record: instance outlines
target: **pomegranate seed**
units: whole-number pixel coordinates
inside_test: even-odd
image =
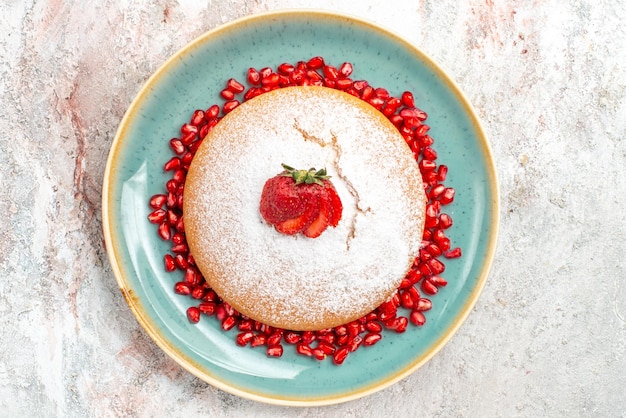
[[[277,68],[277,70],[279,74],[288,76],[289,75],[293,72],[295,71],[295,67],[292,65],[288,63],[281,63]]]
[[[233,328],[236,324],[236,318],[232,316],[227,316],[222,322],[221,326],[224,331],[228,331]]]
[[[239,94],[245,91],[245,86],[233,78],[230,78],[227,82],[226,87],[228,90],[236,94]]]
[[[194,268],[190,267],[188,267],[185,272],[184,278],[184,282],[192,286],[196,286],[200,284],[201,279],[199,278],[201,277],[199,273]]]
[[[422,172],[426,172],[430,171],[435,170],[437,164],[433,161],[425,159],[422,159],[418,164],[419,167]]]
[[[260,83],[261,77],[258,71],[252,67],[248,69],[247,74],[247,81],[252,85],[259,85]]]
[[[164,222],[165,223],[160,224],[158,228],[158,234],[163,240],[168,241],[171,237],[171,230],[169,224]]]
[[[239,105],[241,103],[237,100],[229,100],[223,105],[222,109],[224,113],[225,114],[229,113]]]
[[[436,258],[431,258],[431,259],[427,261],[427,263],[432,273],[436,275],[443,273],[445,269],[445,265],[440,261]]]
[[[432,307],[432,303],[429,299],[423,298],[419,298],[416,303],[415,306],[415,310],[420,311],[427,311],[431,309]]]
[[[380,324],[380,323],[373,321],[368,321],[365,326],[366,330],[372,333],[379,333],[382,331],[382,327]]]
[[[278,345],[282,339],[283,335],[281,334],[283,333],[275,332],[268,336],[266,344],[269,346]]]
[[[166,211],[162,209],[158,209],[148,214],[148,219],[151,223],[156,224],[160,224],[164,222],[167,216],[167,211]]]
[[[182,295],[189,295],[191,292],[191,288],[188,283],[182,282],[178,282],[174,285],[174,289],[175,293]]]
[[[176,269],[176,265],[174,259],[174,257],[170,254],[165,254],[164,259],[164,263],[165,269],[167,272],[171,272],[175,270]]]
[[[319,69],[323,67],[325,63],[323,58],[321,56],[317,56],[312,58],[306,63],[306,67],[313,70]]]
[[[445,205],[451,203],[454,199],[455,190],[452,188],[446,188],[443,193],[440,199],[441,203]]]
[[[314,358],[320,361],[325,360],[327,356],[327,355],[322,349],[318,348],[314,348],[313,350],[312,348],[312,354]]]
[[[414,305],[414,301],[410,293],[405,291],[401,293],[401,306],[404,308],[408,309],[412,309]]]
[[[353,68],[352,64],[348,62],[344,62],[340,67],[338,71],[339,71],[340,76],[344,77],[348,77],[352,74],[353,70]]]
[[[188,145],[196,139],[197,137],[196,133],[192,132],[189,132],[185,134],[180,138],[181,143],[186,146]]]
[[[363,344],[366,346],[371,346],[375,344],[382,339],[382,335],[381,334],[372,332],[373,333],[369,333],[364,337]]]
[[[461,252],[461,248],[457,247],[444,253],[444,257],[451,259],[461,257],[462,253]]]
[[[189,266],[189,265],[185,256],[181,254],[177,254],[174,258],[175,262],[179,269],[184,270],[186,270]]]
[[[296,350],[299,354],[310,357],[313,355],[311,347],[308,344],[304,343],[300,343],[296,345]]]
[[[265,345],[267,338],[268,337],[264,334],[258,334],[254,336],[250,343],[252,347],[255,347]]]
[[[333,356],[333,363],[337,365],[341,365],[345,360],[350,352],[348,348],[346,347],[342,347],[337,350],[336,351]]]
[[[447,284],[447,282],[443,277],[435,275],[431,277],[428,280],[438,287],[445,287]]]
[[[176,138],[172,138],[170,141],[170,146],[174,153],[178,155],[182,155],[185,151],[185,146],[180,139]]]
[[[450,228],[453,224],[452,218],[447,214],[446,213],[442,213],[439,217],[439,225],[442,229],[446,229]]]
[[[417,310],[413,310],[410,315],[409,319],[414,325],[421,326],[425,324],[426,320],[425,316],[422,312]]]
[[[334,345],[331,343],[324,341],[320,341],[318,344],[317,349],[318,349],[322,350],[325,354],[330,355],[334,354],[335,349]]]
[[[197,286],[193,288],[191,292],[191,297],[198,300],[203,299],[206,289],[202,286]]]
[[[375,96],[381,99],[386,100],[390,98],[390,95],[387,89],[379,87],[375,89]]]
[[[407,107],[411,108],[415,107],[414,98],[413,93],[409,91],[406,91],[402,93],[401,98],[402,104]]]
[[[397,333],[401,333],[405,332],[408,324],[408,319],[405,317],[396,317],[390,324],[386,324],[387,328],[393,330]]]
[[[266,351],[268,356],[275,357],[281,357],[283,354],[283,349],[282,345],[273,345],[268,347]]]
[[[210,316],[215,314],[217,305],[213,302],[210,302],[206,301],[208,302],[203,302],[198,305],[199,310],[204,314]]]
[[[437,294],[438,290],[437,286],[435,286],[432,282],[427,279],[426,279],[421,282],[421,288],[423,292],[429,295],[433,295]]]
[[[199,109],[195,110],[190,121],[190,125],[197,127],[205,121],[204,116],[205,118],[204,111],[202,110]]]
[[[224,99],[229,101],[234,99],[235,97],[235,93],[228,89],[224,89],[220,92],[220,96]]]
[[[196,307],[189,307],[186,312],[188,320],[192,323],[198,323],[200,319],[200,310]]]
[[[437,181],[441,182],[445,181],[447,175],[448,169],[446,165],[441,165],[438,167],[437,174]]]
[[[351,353],[357,350],[361,343],[362,343],[363,339],[360,335],[357,335],[352,337],[348,340],[347,347]]]
[[[284,336],[285,341],[290,344],[295,344],[299,343],[302,339],[300,334],[296,332],[286,332]]]
[[[324,76],[333,81],[337,79],[339,75],[339,73],[338,69],[332,66],[328,65],[327,65],[323,67],[323,70]]]
[[[245,331],[247,332],[242,332],[237,335],[236,340],[236,344],[240,346],[244,346],[248,344],[253,339],[255,335],[254,333],[250,331]]]

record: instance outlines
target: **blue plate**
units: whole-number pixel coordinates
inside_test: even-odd
[[[312,11],[283,11],[252,16],[232,22],[200,36],[169,59],[145,84],[125,114],[111,148],[103,183],[103,225],[107,250],[115,277],[129,306],[144,329],[163,350],[183,367],[201,379],[228,392],[263,402],[290,405],[323,405],[356,399],[386,387],[405,377],[425,363],[449,340],[472,310],[485,283],[494,254],[498,225],[498,187],[495,169],[488,143],[475,112],[459,89],[441,69],[419,49],[396,35],[373,24],[348,16]],[[190,325],[184,313],[192,300],[173,294],[173,284],[181,279],[179,273],[165,273],[162,255],[169,251],[169,244],[158,239],[154,226],[147,221],[149,197],[162,191],[167,178],[161,166],[171,157],[168,141],[179,134],[179,128],[197,108],[206,108],[213,103],[221,103],[219,92],[231,76],[244,81],[247,68],[275,67],[282,62],[294,63],[318,55],[337,66],[346,61],[354,64],[354,79],[365,79],[375,86],[385,87],[396,97],[406,90],[414,92],[418,106],[427,112],[440,162],[450,167],[447,184],[456,189],[455,202],[446,208],[456,222],[448,232],[454,246],[463,247],[463,258],[446,261],[445,279],[450,283],[433,298],[433,309],[426,313],[427,324],[419,328],[411,326],[404,334],[387,333],[377,345],[358,349],[339,368],[330,361],[320,362],[294,354],[293,346],[286,345],[282,358],[268,358],[263,349],[240,348],[234,344],[235,331],[223,332],[216,321],[206,318],[197,325]]]

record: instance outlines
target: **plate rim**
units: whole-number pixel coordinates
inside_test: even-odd
[[[406,38],[372,21],[345,13],[317,9],[296,8],[282,9],[247,15],[222,24],[195,37],[163,62],[145,81],[130,103],[122,118],[110,147],[103,177],[102,200],[102,224],[105,247],[114,277],[127,304],[139,324],[153,341],[175,362],[193,375],[219,389],[243,398],[265,403],[286,406],[321,406],[341,403],[361,398],[386,388],[407,377],[426,363],[443,348],[465,322],[481,295],[493,264],[498,239],[500,223],[500,198],[499,181],[491,147],[481,121],[467,97],[448,73],[425,52]],[[412,54],[422,58],[424,64],[432,69],[450,89],[457,98],[473,124],[486,165],[491,201],[490,233],[487,238],[487,244],[480,272],[476,284],[467,298],[459,314],[427,352],[418,357],[405,368],[390,377],[356,391],[347,391],[341,394],[308,400],[304,398],[289,399],[258,394],[224,382],[200,370],[197,363],[172,347],[144,315],[145,309],[126,281],[118,259],[111,227],[112,205],[111,193],[113,172],[131,117],[149,92],[155,81],[168,72],[168,68],[187,53],[221,32],[226,32],[252,21],[261,21],[274,18],[288,18],[289,16],[318,18],[341,19],[383,34],[401,45]]]

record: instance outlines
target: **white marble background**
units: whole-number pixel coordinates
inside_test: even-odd
[[[4,0],[0,6],[0,186],[4,197],[0,201],[0,339],[0,416],[265,416],[270,417],[369,416],[374,412],[388,416],[553,416],[626,417],[626,109],[626,7],[621,0],[491,0],[351,1],[250,0],[64,1]],[[147,77],[169,56],[200,33],[237,17],[278,8],[314,7],[351,13],[389,27],[421,47],[448,70],[474,104],[490,137],[502,187],[502,226],[495,263],[483,294],[465,326],[431,362],[398,384],[366,398],[336,406],[301,409],[264,405],[226,394],[196,379],[163,354],[139,327],[118,290],[104,251],[101,229],[101,183],[108,150],[124,110]]]

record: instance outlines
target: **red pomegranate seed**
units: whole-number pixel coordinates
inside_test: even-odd
[[[414,301],[410,293],[405,291],[401,293],[401,298],[400,296],[401,302],[401,306],[404,308],[408,309],[412,309],[414,305]]]
[[[182,282],[178,282],[174,285],[174,289],[175,293],[182,295],[189,295],[191,292],[191,287],[188,283]]]
[[[409,318],[410,322],[414,324],[414,325],[421,326],[425,324],[426,320],[425,316],[422,312],[417,310],[413,310],[410,315]]]
[[[187,310],[187,314],[188,320],[192,323],[198,323],[200,319],[200,310],[196,307],[189,307]]]
[[[311,347],[308,344],[304,343],[300,343],[296,345],[296,351],[301,355],[307,356],[309,357],[313,356]]]
[[[164,257],[164,263],[165,269],[167,272],[171,272],[175,270],[176,269],[176,265],[174,259],[174,257],[170,254],[165,254]]]
[[[431,282],[438,287],[444,287],[447,285],[447,281],[442,277],[437,275],[434,275],[428,279]]]
[[[436,163],[433,161],[425,159],[422,159],[418,164],[419,167],[422,172],[426,172],[435,170],[436,168]]]
[[[366,346],[371,346],[375,344],[382,339],[382,335],[381,334],[372,332],[373,333],[369,333],[364,337],[363,344]]]
[[[436,275],[443,273],[445,269],[445,265],[440,261],[436,258],[431,258],[431,259],[427,261],[427,263],[432,273]]]
[[[436,286],[430,281],[428,279],[424,279],[421,283],[421,288],[423,292],[429,295],[433,295],[437,294],[438,290],[437,286]]]
[[[189,266],[187,259],[184,255],[180,254],[177,254],[174,258],[175,262],[179,269],[184,270],[186,270]]]
[[[347,347],[351,353],[357,350],[361,343],[362,343],[363,339],[360,335],[357,335],[350,338],[349,339],[347,345]]]
[[[250,343],[252,347],[255,347],[265,345],[267,338],[268,337],[264,334],[258,334],[254,336]]]
[[[233,316],[227,316],[222,322],[221,326],[224,331],[228,331],[233,328],[236,324],[236,318]]]
[[[333,66],[329,65],[325,65],[323,68],[323,75],[333,81],[337,79],[339,75],[339,72],[337,68]]]
[[[268,336],[266,344],[269,346],[278,345],[282,339],[283,335],[279,332],[275,332]]]
[[[406,91],[402,93],[401,100],[403,105],[407,107],[411,108],[415,107],[414,97],[413,93],[409,91]]]
[[[220,96],[224,99],[229,101],[234,99],[235,97],[235,93],[230,90],[226,88],[227,89],[223,89],[220,93]]]
[[[184,134],[180,139],[181,143],[186,146],[188,145],[192,142],[197,138],[197,134],[193,132],[191,132]]]
[[[196,109],[198,110],[195,110],[190,121],[190,124],[197,127],[202,124],[205,120],[204,110]]]
[[[461,248],[457,247],[444,253],[444,257],[451,259],[456,258],[458,258],[462,256]]]
[[[191,297],[198,300],[203,299],[204,295],[205,295],[206,289],[202,286],[197,286],[193,288],[191,292]]]
[[[164,222],[165,223],[160,224],[158,228],[158,234],[163,240],[168,241],[171,237],[171,230],[169,224]]]
[[[250,331],[245,331],[247,332],[242,332],[238,334],[235,340],[237,345],[242,346],[244,346],[248,344],[253,339],[255,335],[254,333]]]
[[[429,299],[425,298],[419,298],[416,304],[415,305],[415,310],[420,311],[427,311],[431,309],[432,307],[432,303]]]
[[[230,78],[227,82],[226,87],[228,90],[236,94],[239,94],[245,91],[245,86],[234,78]]]
[[[382,327],[379,322],[373,321],[368,321],[365,326],[366,330],[373,333],[379,333],[382,331]]]
[[[408,319],[405,317],[397,317],[393,319],[392,320],[385,323],[386,328],[389,329],[393,330],[398,333],[402,333],[406,331],[406,328],[408,323]]]
[[[215,314],[217,305],[213,302],[211,302],[205,301],[207,302],[203,302],[198,305],[199,310],[204,314],[210,316]]]
[[[353,70],[353,68],[352,64],[348,62],[344,62],[339,68],[339,72],[340,76],[344,77],[348,77],[352,74]]]
[[[451,203],[454,199],[455,190],[454,189],[449,187],[445,189],[440,199],[441,203],[445,205]]]
[[[268,347],[266,351],[268,356],[275,357],[281,357],[283,354],[283,349],[282,345],[273,345]]]
[[[350,352],[348,348],[346,347],[342,347],[338,349],[334,352],[333,359],[333,363],[337,365],[341,365],[345,360]]]
[[[312,348],[312,354],[314,358],[320,361],[325,360],[327,356],[327,354],[322,349],[318,348],[314,348],[313,350]]]
[[[324,60],[321,56],[317,56],[312,58],[306,63],[306,67],[307,67],[314,70],[322,68],[325,64]]]
[[[248,69],[247,74],[247,78],[246,76],[248,83],[249,83],[254,86],[255,85],[259,85],[260,83],[261,77],[258,71],[252,67]]]
[[[188,267],[185,272],[184,278],[184,282],[187,283],[192,286],[196,286],[200,284],[201,280],[201,276],[197,270],[191,267]]]
[[[453,224],[453,220],[452,219],[448,214],[444,213],[442,213],[439,217],[439,225],[442,229],[446,229],[450,228]]]
[[[318,349],[322,350],[325,354],[330,355],[334,354],[335,349],[334,345],[331,343],[324,341],[320,341],[318,344],[317,349]]]
[[[292,344],[296,344],[300,342],[302,338],[301,339],[301,335],[297,332],[293,332],[289,331],[284,334],[284,338],[287,343]]]
[[[287,76],[293,72],[294,72],[295,68],[294,66],[288,63],[281,63],[277,68],[278,73],[282,75],[287,75]]]
[[[156,224],[160,224],[164,222],[167,216],[167,211],[166,211],[162,209],[158,209],[148,214],[148,219],[151,223]]]
[[[222,109],[224,113],[225,114],[229,113],[239,105],[241,103],[237,100],[229,100],[223,105]]]

